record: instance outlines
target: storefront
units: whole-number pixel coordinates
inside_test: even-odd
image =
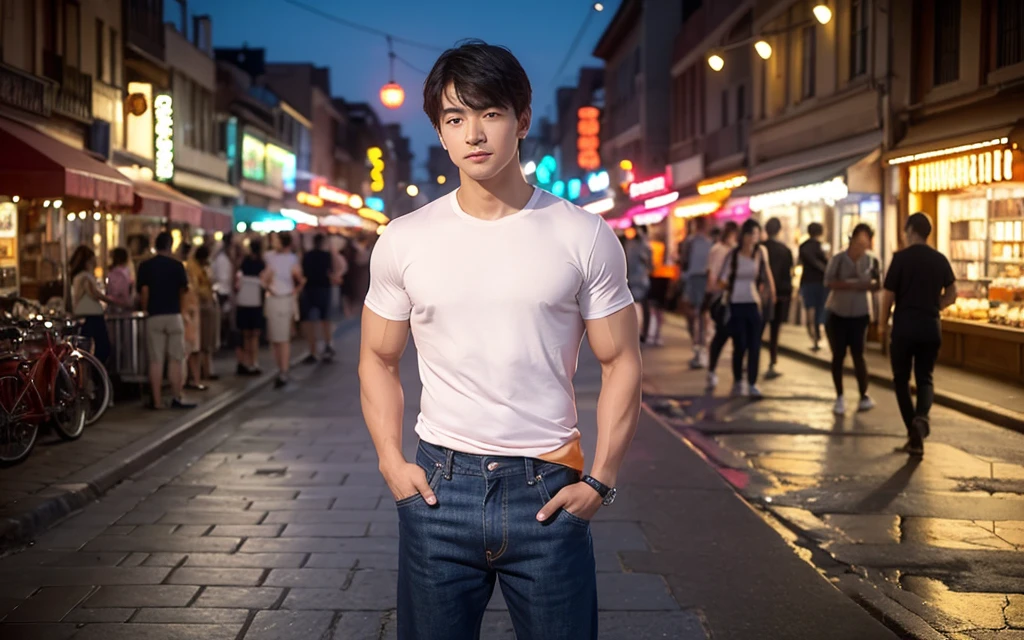
[[[928,152],[890,159],[890,165],[898,168],[908,211],[934,212],[935,228],[932,241],[937,249],[948,257],[957,279],[958,300],[944,312],[943,343],[940,361],[985,373],[1024,381],[1024,155],[1012,137],[1004,136],[955,146],[937,147]]]
[[[0,118],[0,224],[0,292],[17,292],[24,297],[45,302],[54,298],[64,298],[66,292],[68,259],[77,246],[84,243],[97,253],[99,276],[108,258],[108,250],[121,239],[114,232],[119,214],[129,212],[133,204],[133,191],[131,182],[111,167],[28,126],[5,118]]]

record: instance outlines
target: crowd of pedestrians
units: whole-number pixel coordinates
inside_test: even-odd
[[[641,341],[646,347],[658,346],[661,309],[677,309],[685,318],[693,346],[691,369],[707,369],[707,390],[718,388],[717,364],[725,345],[732,340],[732,395],[758,398],[762,335],[767,339],[769,361],[765,377],[769,381],[782,376],[777,367],[781,328],[794,317],[794,278],[799,268],[799,301],[812,352],[822,351],[824,341],[831,350],[831,375],[835,391],[834,414],[845,415],[850,404],[858,411],[870,411],[876,404],[869,394],[869,376],[865,350],[872,319],[878,320],[878,337],[888,339],[895,390],[909,439],[902,450],[913,455],[923,455],[923,441],[931,431],[928,416],[933,396],[932,374],[940,349],[939,313],[956,300],[955,279],[947,258],[927,244],[932,225],[926,213],[910,215],[905,230],[905,249],[896,253],[884,279],[881,261],[873,252],[875,230],[863,222],[853,228],[846,247],[830,256],[821,223],[811,222],[795,253],[780,237],[783,224],[773,217],[762,226],[752,218],[740,225],[727,220],[721,228],[709,229],[709,219],[694,218],[674,254],[680,277],[674,284],[660,284],[651,274],[655,261],[646,229],[633,227],[625,236],[627,279],[641,326]],[[843,383],[847,355],[852,360],[857,386],[857,398],[850,402]],[[918,388],[916,406],[909,389],[912,371]],[[891,331],[887,322],[895,305]]]

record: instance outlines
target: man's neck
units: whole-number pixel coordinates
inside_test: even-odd
[[[498,220],[521,211],[530,200],[534,193],[534,188],[526,182],[517,161],[511,161],[500,173],[487,181],[479,182],[461,174],[461,185],[456,194],[460,208],[470,216],[484,220]]]
[[[923,245],[927,244],[925,240],[918,238],[908,238],[908,246],[912,246]]]

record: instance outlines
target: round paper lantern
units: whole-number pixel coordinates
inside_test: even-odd
[[[382,87],[380,93],[380,98],[382,103],[386,108],[393,109],[398,109],[404,103],[405,97],[404,89],[398,84],[394,82],[389,82]]]

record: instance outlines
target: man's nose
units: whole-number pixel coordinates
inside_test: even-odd
[[[471,120],[466,128],[466,142],[470,145],[475,145],[485,141],[485,137],[482,126],[477,122]]]

